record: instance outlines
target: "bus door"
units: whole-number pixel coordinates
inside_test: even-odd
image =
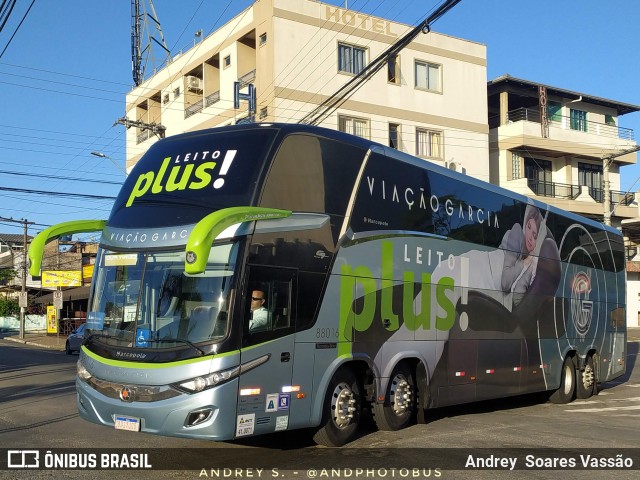
[[[236,437],[241,437],[284,430],[288,428],[292,391],[292,380],[295,331],[295,303],[297,270],[250,265],[243,295],[245,308],[241,357],[241,363],[245,372],[240,374],[236,424]]]
[[[606,329],[610,332],[612,357],[610,361],[610,374],[613,376],[617,376],[625,371],[626,364],[626,360],[625,356],[626,352],[626,314],[624,308],[615,308],[610,315],[610,326]]]

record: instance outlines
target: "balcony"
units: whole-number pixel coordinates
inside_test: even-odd
[[[556,116],[548,119],[550,127],[556,127],[564,129],[568,129],[579,132],[590,133],[605,137],[614,138],[630,141],[634,141],[634,131],[628,128],[620,127],[616,125],[605,124],[591,121],[584,121],[581,125],[582,128],[572,127],[573,120],[569,117],[563,116]],[[537,123],[541,123],[540,111],[536,109],[520,108],[508,112],[507,117],[509,123],[524,121]],[[494,123],[500,119],[495,117],[490,122],[490,128],[495,128]]]
[[[208,107],[220,101],[220,91],[216,91],[205,97],[205,107]]]
[[[511,150],[519,148],[526,148],[535,149],[553,156],[565,155],[586,158],[601,159],[608,154],[616,154],[636,146],[633,130],[615,125],[602,123],[586,120],[580,121],[564,116],[554,116],[548,119],[548,130],[543,134],[539,109],[525,108],[520,108],[507,112],[507,123],[501,125],[499,116],[495,116],[489,119],[490,134],[497,143],[499,150]],[[623,165],[636,164],[636,154],[630,153],[616,158],[616,163]]]
[[[137,135],[137,144],[139,144],[145,141],[150,138],[153,134],[149,129],[144,129],[141,133]]]
[[[243,75],[238,78],[238,82],[240,83],[240,88],[242,88],[255,80],[256,76],[256,69],[254,69]]]
[[[603,203],[604,199],[604,189],[592,188],[584,186],[564,184],[555,182],[538,181],[529,179],[526,184],[537,196],[550,197],[567,200],[576,200],[581,193],[583,189],[598,203]],[[616,205],[629,206],[635,201],[635,194],[630,192],[610,191],[610,201],[612,206]]]
[[[199,112],[203,109],[203,100],[201,99],[190,105],[185,108],[184,117],[185,119]]]

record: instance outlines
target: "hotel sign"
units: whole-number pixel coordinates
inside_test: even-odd
[[[397,37],[397,33],[391,31],[392,26],[392,22],[380,18],[376,18],[353,11],[327,5],[325,12],[325,20],[353,27],[371,31],[378,34],[384,34]]]

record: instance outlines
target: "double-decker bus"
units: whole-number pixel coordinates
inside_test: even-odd
[[[97,230],[102,232],[90,294],[85,337],[77,366],[77,407],[83,419],[113,428],[221,441],[311,426],[317,443],[337,447],[351,441],[364,415],[371,415],[380,430],[398,430],[424,418],[431,408],[547,390],[553,402],[564,403],[596,394],[598,383],[623,375],[625,368],[625,260],[622,236],[617,230],[373,142],[331,130],[303,125],[251,124],[184,133],[156,142],[135,165],[118,195],[108,220],[68,222],[45,229],[35,238],[29,251],[32,275],[38,275],[45,243],[59,235]]]

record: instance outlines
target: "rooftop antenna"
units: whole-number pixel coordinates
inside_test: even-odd
[[[152,0],[131,0],[131,15],[132,19],[131,36],[132,62],[132,73],[135,86],[138,86],[145,81],[145,72],[147,66],[150,62],[154,71],[169,63],[170,59],[170,52],[166,45],[159,20],[158,20]],[[158,63],[152,53],[152,46],[154,42],[163,50],[163,56]],[[147,12],[146,2],[148,2],[151,13]],[[142,47],[143,37],[146,43]],[[155,37],[158,36],[160,40]]]

